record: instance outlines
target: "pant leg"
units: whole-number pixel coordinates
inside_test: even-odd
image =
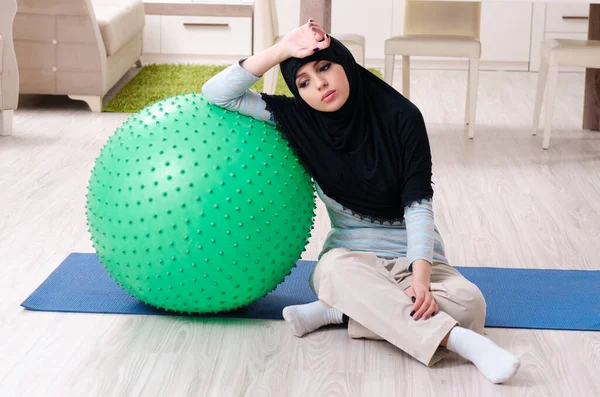
[[[453,267],[442,262],[434,262],[431,271],[431,291],[435,298],[441,311],[445,312],[457,321],[461,327],[468,328],[483,335],[486,313],[486,304],[483,295],[477,286],[469,281]]]
[[[310,284],[320,300],[326,304],[339,310],[369,330],[401,349],[426,365],[432,365],[435,361],[434,356],[442,339],[458,322],[443,312],[426,321],[414,321],[410,315],[413,303],[387,268],[381,265],[373,253],[355,252],[342,248],[337,248],[326,253],[316,265],[310,280]]]
[[[404,262],[394,259],[390,260],[381,258],[377,258],[377,262],[376,266],[383,266],[390,274],[394,279],[396,283],[399,283],[408,277],[411,277],[411,273],[407,271],[407,268]],[[376,340],[385,340],[381,337],[351,318],[349,318],[348,325],[348,334],[351,338],[358,339],[362,338]]]

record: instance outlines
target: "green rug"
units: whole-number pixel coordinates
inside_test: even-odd
[[[203,84],[213,76],[228,66],[197,65],[151,64],[143,67],[136,76],[127,83],[104,108],[103,112],[112,112],[135,113],[147,106],[168,97],[195,92],[200,94]],[[277,84],[276,94],[292,96],[280,75]],[[263,85],[262,77],[251,89],[261,92]],[[381,73],[373,69],[369,69],[381,78]]]

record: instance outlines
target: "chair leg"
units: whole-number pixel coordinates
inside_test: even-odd
[[[101,96],[96,96],[76,95],[68,95],[69,98],[75,100],[80,100],[86,102],[90,108],[92,112],[101,112],[102,108],[103,97]]]
[[[392,86],[393,84],[393,79],[395,63],[395,57],[394,55],[387,54],[385,55],[384,72],[384,80],[388,85]]]
[[[8,136],[12,135],[13,118],[14,114],[14,110],[10,109],[12,110],[6,110],[0,111],[0,136]]]
[[[408,99],[410,99],[410,56],[403,55],[402,58],[402,95]]]
[[[264,75],[263,92],[269,94],[275,94],[277,85],[277,81],[279,72],[279,65],[275,65],[274,67],[267,71]]]
[[[468,115],[469,113],[468,128],[468,135],[470,139],[474,139],[474,131],[476,120],[476,110],[478,91],[479,62],[479,59],[475,58],[469,60],[469,84],[468,82],[469,89],[468,100],[469,106]]]
[[[470,88],[470,78],[472,69],[471,68],[471,63],[469,60],[468,65],[467,88],[466,95],[465,116],[464,121],[465,125],[469,125],[469,114]]]
[[[543,149],[548,149],[550,141],[550,133],[552,122],[553,110],[554,106],[557,83],[559,70],[559,66],[550,66],[548,70],[547,95],[546,102],[546,106],[544,126]]]
[[[537,135],[541,110],[544,98],[544,94],[548,72],[548,64],[542,59],[540,63],[540,66],[538,74],[538,80],[537,84],[535,104],[534,109],[534,113],[532,127],[532,134],[533,136]]]

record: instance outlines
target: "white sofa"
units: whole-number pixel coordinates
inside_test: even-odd
[[[92,111],[101,111],[103,97],[127,72],[134,63],[141,65],[143,28],[145,21],[144,8],[142,0],[19,0],[18,8],[14,23],[14,41],[20,76],[20,92],[24,94],[43,94],[66,95],[74,99],[87,101]]]
[[[2,0],[0,3],[0,135],[11,135],[14,110],[17,108],[19,91],[19,77],[17,63],[13,46],[12,32],[13,20],[17,7],[16,0]]]

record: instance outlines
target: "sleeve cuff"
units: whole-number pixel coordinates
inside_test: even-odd
[[[240,64],[248,58],[241,58],[237,63],[237,68],[235,63],[233,66],[237,69],[238,69],[242,70],[237,72],[241,74],[243,73],[244,74],[246,78],[252,78],[256,80],[254,82],[258,81],[262,76],[256,76],[251,73],[240,65]]]
[[[408,236],[407,237],[407,256],[408,270],[412,272],[412,263],[417,260],[421,259],[433,264],[434,244],[435,244],[434,231],[434,225],[432,205],[431,200],[427,200],[419,204],[415,204],[405,208],[405,219]]]

